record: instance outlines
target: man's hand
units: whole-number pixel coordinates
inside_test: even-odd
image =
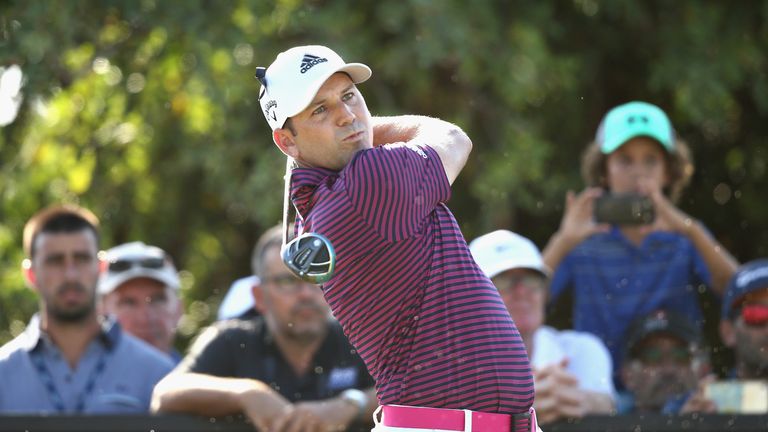
[[[305,431],[330,432],[338,432],[346,430],[356,417],[358,411],[356,407],[337,398],[320,401],[299,402],[294,405],[294,411],[291,418],[286,418],[284,429],[275,429],[281,432],[301,432]]]
[[[289,401],[269,387],[263,384],[247,390],[240,394],[238,399],[240,403],[242,412],[247,416],[260,432],[264,432],[279,431],[274,427],[279,424],[280,419],[289,414],[293,411],[293,407]]]
[[[717,376],[710,375],[705,377],[698,383],[696,391],[689,397],[681,408],[679,414],[700,413],[717,413],[717,408],[716,404],[705,396],[705,389],[707,384],[715,381]]]
[[[589,412],[587,400],[584,396],[584,391],[579,389],[577,378],[565,369],[567,363],[567,359],[559,363],[534,371],[535,400],[534,405],[538,421],[542,424],[549,423],[562,418],[581,418]]]
[[[292,404],[276,393],[270,394],[261,392],[245,396],[243,410],[260,432],[338,432],[346,430],[357,414],[357,408],[337,398],[319,401],[299,402]]]
[[[610,225],[596,223],[593,216],[594,202],[603,193],[602,189],[596,187],[586,189],[577,195],[569,190],[566,195],[565,208],[558,231],[550,239],[542,254],[544,261],[548,267],[554,271],[563,259],[573,248],[592,235],[610,230]]]

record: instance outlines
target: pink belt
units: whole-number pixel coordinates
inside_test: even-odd
[[[495,432],[536,431],[535,409],[531,408],[528,413],[520,414],[514,416],[506,414],[475,412],[477,411],[394,405],[382,405],[382,422],[384,426],[405,428],[424,429],[437,429],[449,431]],[[471,429],[466,429],[466,422],[471,422]],[[513,417],[516,429],[512,429]]]

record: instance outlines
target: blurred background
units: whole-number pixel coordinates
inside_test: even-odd
[[[214,320],[219,302],[233,279],[250,274],[249,257],[259,233],[280,221],[284,162],[258,106],[254,67],[268,65],[278,52],[299,44],[325,44],[335,49],[348,61],[361,61],[373,67],[373,78],[360,86],[373,115],[413,113],[439,117],[460,124],[474,141],[474,151],[449,203],[469,240],[492,229],[507,228],[530,237],[542,248],[559,224],[566,191],[583,189],[578,159],[592,138],[602,115],[613,106],[631,100],[646,100],[666,109],[678,132],[692,147],[697,171],[679,206],[702,221],[741,262],[768,255],[768,1],[635,1],[631,0],[491,1],[231,0],[127,0],[59,1],[3,0],[0,9],[0,345],[22,331],[38,304],[20,275],[22,226],[35,211],[54,202],[74,202],[92,209],[103,221],[103,248],[138,239],[167,249],[182,272],[185,311],[178,348],[183,349],[200,327]],[[713,304],[708,326],[716,327],[717,311]],[[552,320],[567,325],[567,316],[553,312]]]

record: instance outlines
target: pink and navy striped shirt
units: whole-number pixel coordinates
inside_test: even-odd
[[[346,167],[339,172],[318,168],[296,168],[292,174],[291,198],[298,211],[299,230],[317,232],[330,239],[337,254],[335,275],[323,288],[327,302],[374,378],[380,403],[471,410],[512,414],[526,412],[532,404],[534,395],[533,381],[524,344],[495,287],[476,265],[455,219],[444,203],[450,196],[450,186],[438,154],[428,146],[400,144],[392,144],[358,152]]]

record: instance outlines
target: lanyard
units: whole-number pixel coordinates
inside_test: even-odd
[[[63,399],[56,387],[52,376],[45,364],[42,354],[31,356],[32,360],[47,391],[50,400],[58,412],[62,413],[66,411]],[[105,367],[107,354],[105,352],[101,354],[97,363],[91,372],[87,380],[84,388],[78,397],[74,413],[83,413],[86,399],[94,389],[97,378],[101,374]]]

